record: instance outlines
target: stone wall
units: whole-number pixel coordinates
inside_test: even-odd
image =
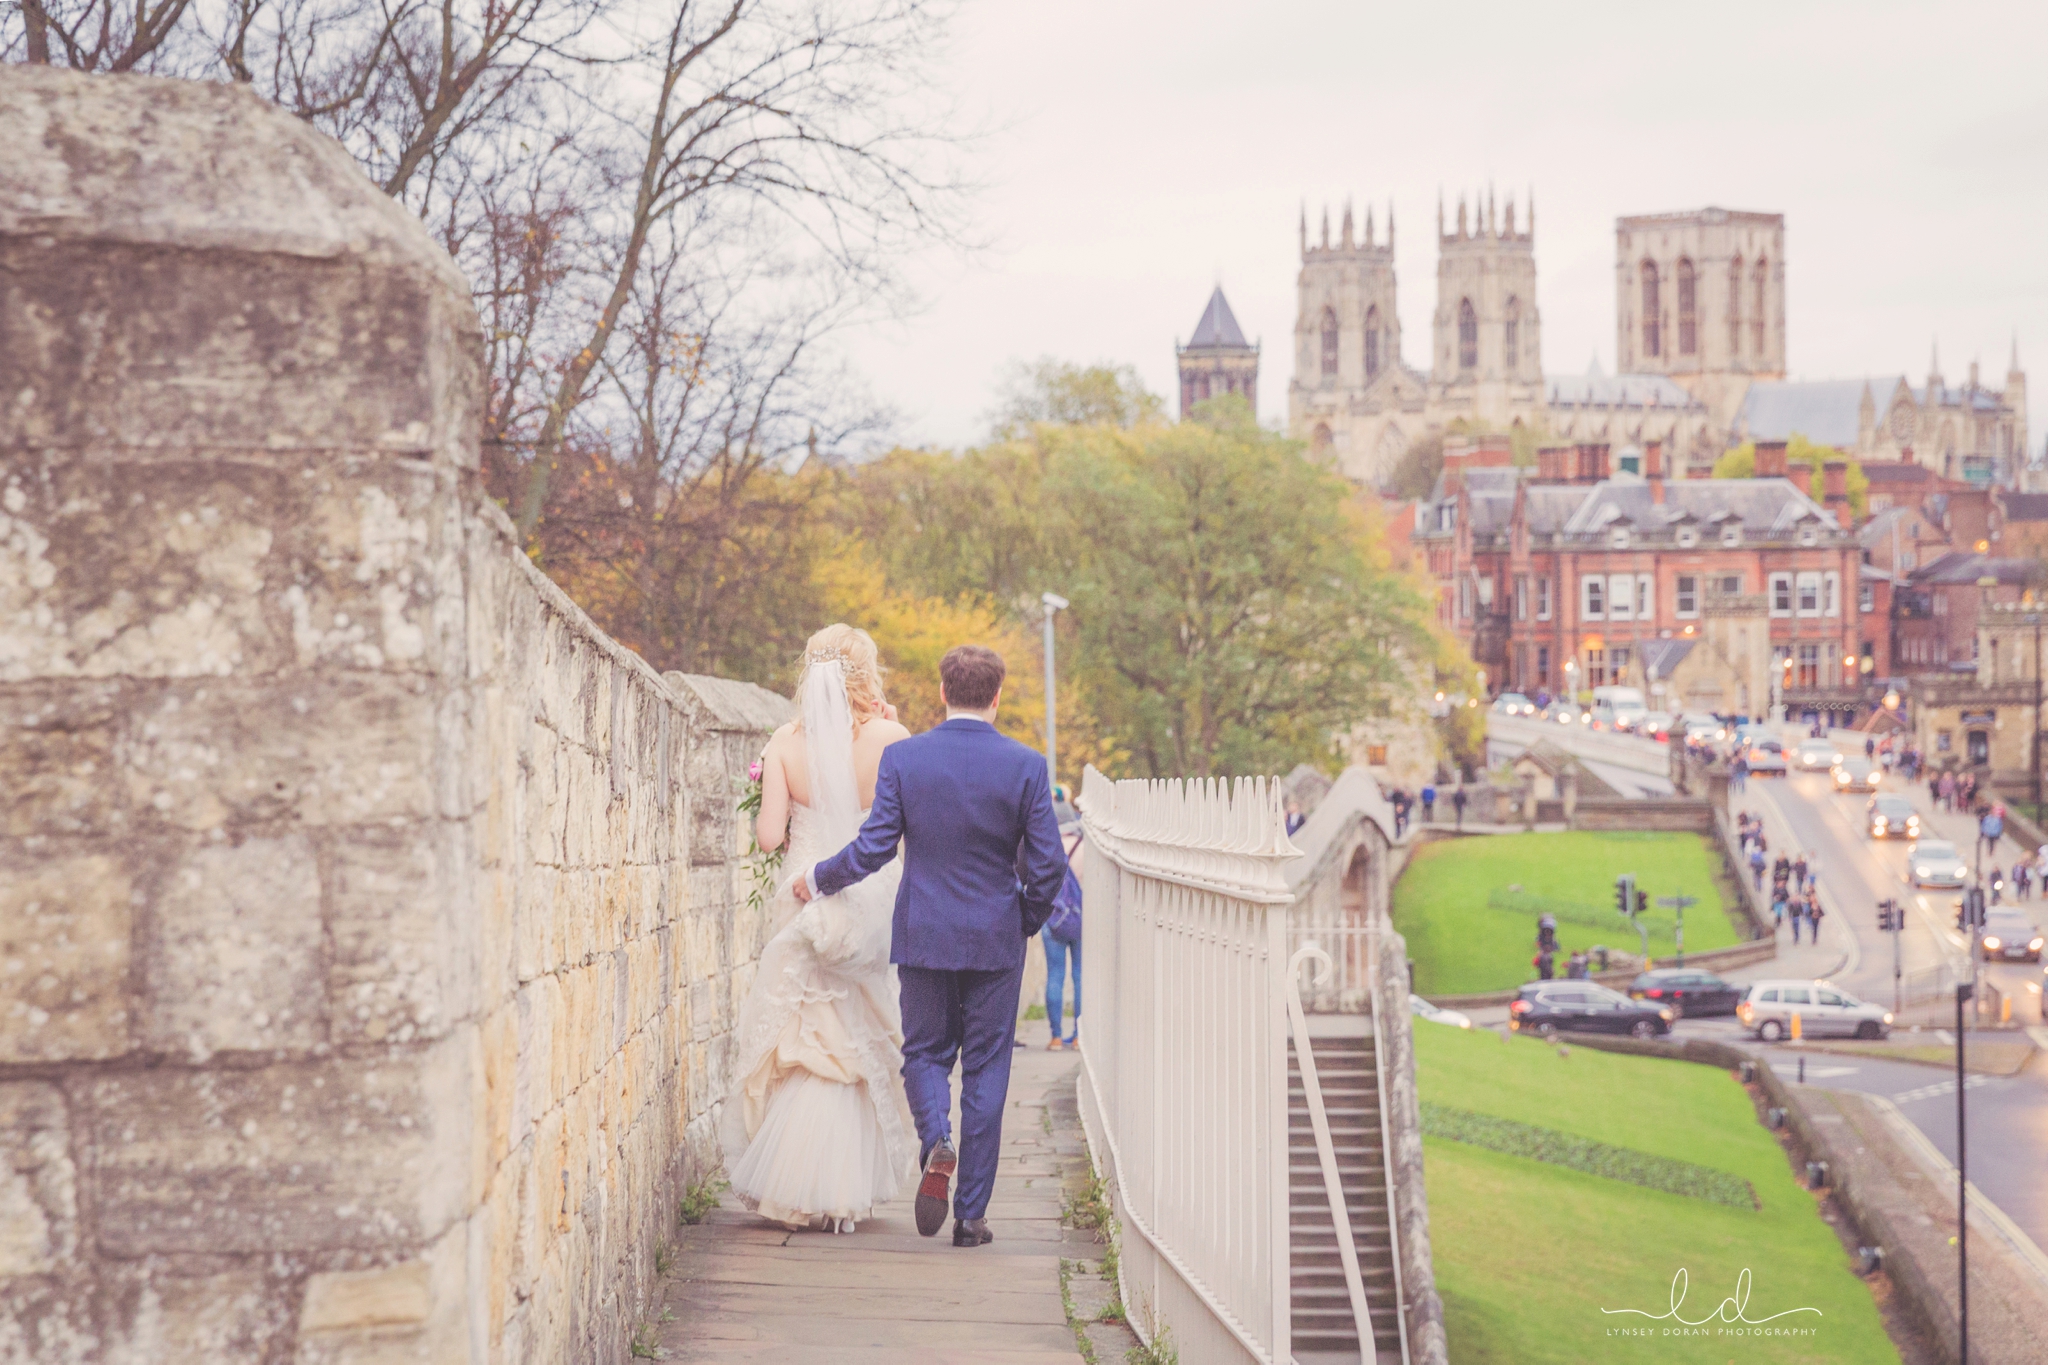
[[[482,346],[466,285],[418,223],[367,183],[340,147],[238,88],[0,66],[0,623],[0,1305],[0,1359],[32,1361],[622,1361],[681,1189],[710,1168],[724,1034],[763,931],[738,894],[737,777],[788,704],[758,688],[657,674],[602,634],[528,562],[477,481]]]

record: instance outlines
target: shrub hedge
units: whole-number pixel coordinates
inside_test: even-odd
[[[1424,1134],[1574,1169],[1582,1172],[1735,1208],[1756,1210],[1761,1205],[1749,1181],[1723,1171],[1638,1150],[1610,1145],[1560,1131],[1424,1100],[1420,1105]]]

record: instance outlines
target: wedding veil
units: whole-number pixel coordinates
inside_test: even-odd
[[[804,674],[801,699],[803,732],[808,760],[811,814],[816,822],[822,847],[835,851],[851,841],[859,831],[862,819],[853,759],[853,719],[846,684],[845,663],[839,659],[812,662]]]

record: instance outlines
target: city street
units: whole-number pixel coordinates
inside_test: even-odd
[[[1724,974],[1736,982],[1785,977],[1825,977],[1860,999],[1894,1006],[1894,936],[1877,928],[1877,903],[1893,897],[1906,909],[1906,927],[1897,937],[1902,1030],[1918,1022],[1929,1045],[1953,1046],[1953,984],[1970,978],[1969,942],[1953,923],[1958,891],[1913,888],[1907,881],[1906,840],[1873,841],[1863,832],[1867,794],[1837,794],[1826,774],[1795,772],[1783,778],[1751,779],[1730,801],[1764,819],[1771,857],[1804,851],[1819,864],[1818,881],[1825,911],[1818,944],[1791,945],[1789,929],[1780,929],[1778,958]],[[2048,1073],[2038,1061],[2011,1077],[1972,1074],[1967,1081],[1971,1182],[2040,1246],[2048,1249],[2048,1184],[2040,1180],[2041,1153],[2048,1148]],[[1767,1048],[1755,1043],[1733,1019],[1681,1020],[1678,1035],[1710,1036],[1755,1047],[1782,1074],[1794,1077],[1803,1051],[1807,1084],[1886,1096],[1952,1163],[1957,1155],[1954,1069],[1787,1046]],[[1979,969],[1978,983],[2010,1001],[2011,1019],[2045,1040],[2041,963],[1991,963]],[[1890,777],[1882,790],[1911,800],[1930,836],[1949,839],[1974,862],[1975,822],[1969,815],[1936,811],[1925,785]],[[1562,747],[1593,749],[1611,762],[1617,737],[1586,735],[1559,726]],[[2007,870],[2022,848],[2008,836],[1987,857]],[[1526,727],[1502,725],[1498,718],[1490,728],[1493,739],[1513,745]],[[1839,731],[1843,752],[1860,752],[1863,736]],[[2020,903],[2048,925],[2048,900]],[[1783,730],[1788,752],[1805,733],[1797,726]],[[1985,1031],[1973,1037],[2025,1038],[2010,1031]],[[1493,1011],[1474,1011],[1476,1022],[1493,1023]]]

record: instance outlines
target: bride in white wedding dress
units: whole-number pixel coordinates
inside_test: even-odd
[[[902,1037],[896,975],[889,961],[894,903],[901,862],[839,894],[800,904],[789,889],[812,863],[837,851],[854,837],[872,801],[882,748],[909,735],[884,701],[877,649],[865,631],[834,624],[810,638],[799,692],[800,720],[777,731],[765,753],[757,842],[768,851],[788,844],[771,913],[775,928],[735,1026],[734,1086],[721,1115],[720,1134],[732,1189],[749,1208],[788,1227],[844,1232],[894,1196],[916,1166],[917,1138],[900,1077]]]

